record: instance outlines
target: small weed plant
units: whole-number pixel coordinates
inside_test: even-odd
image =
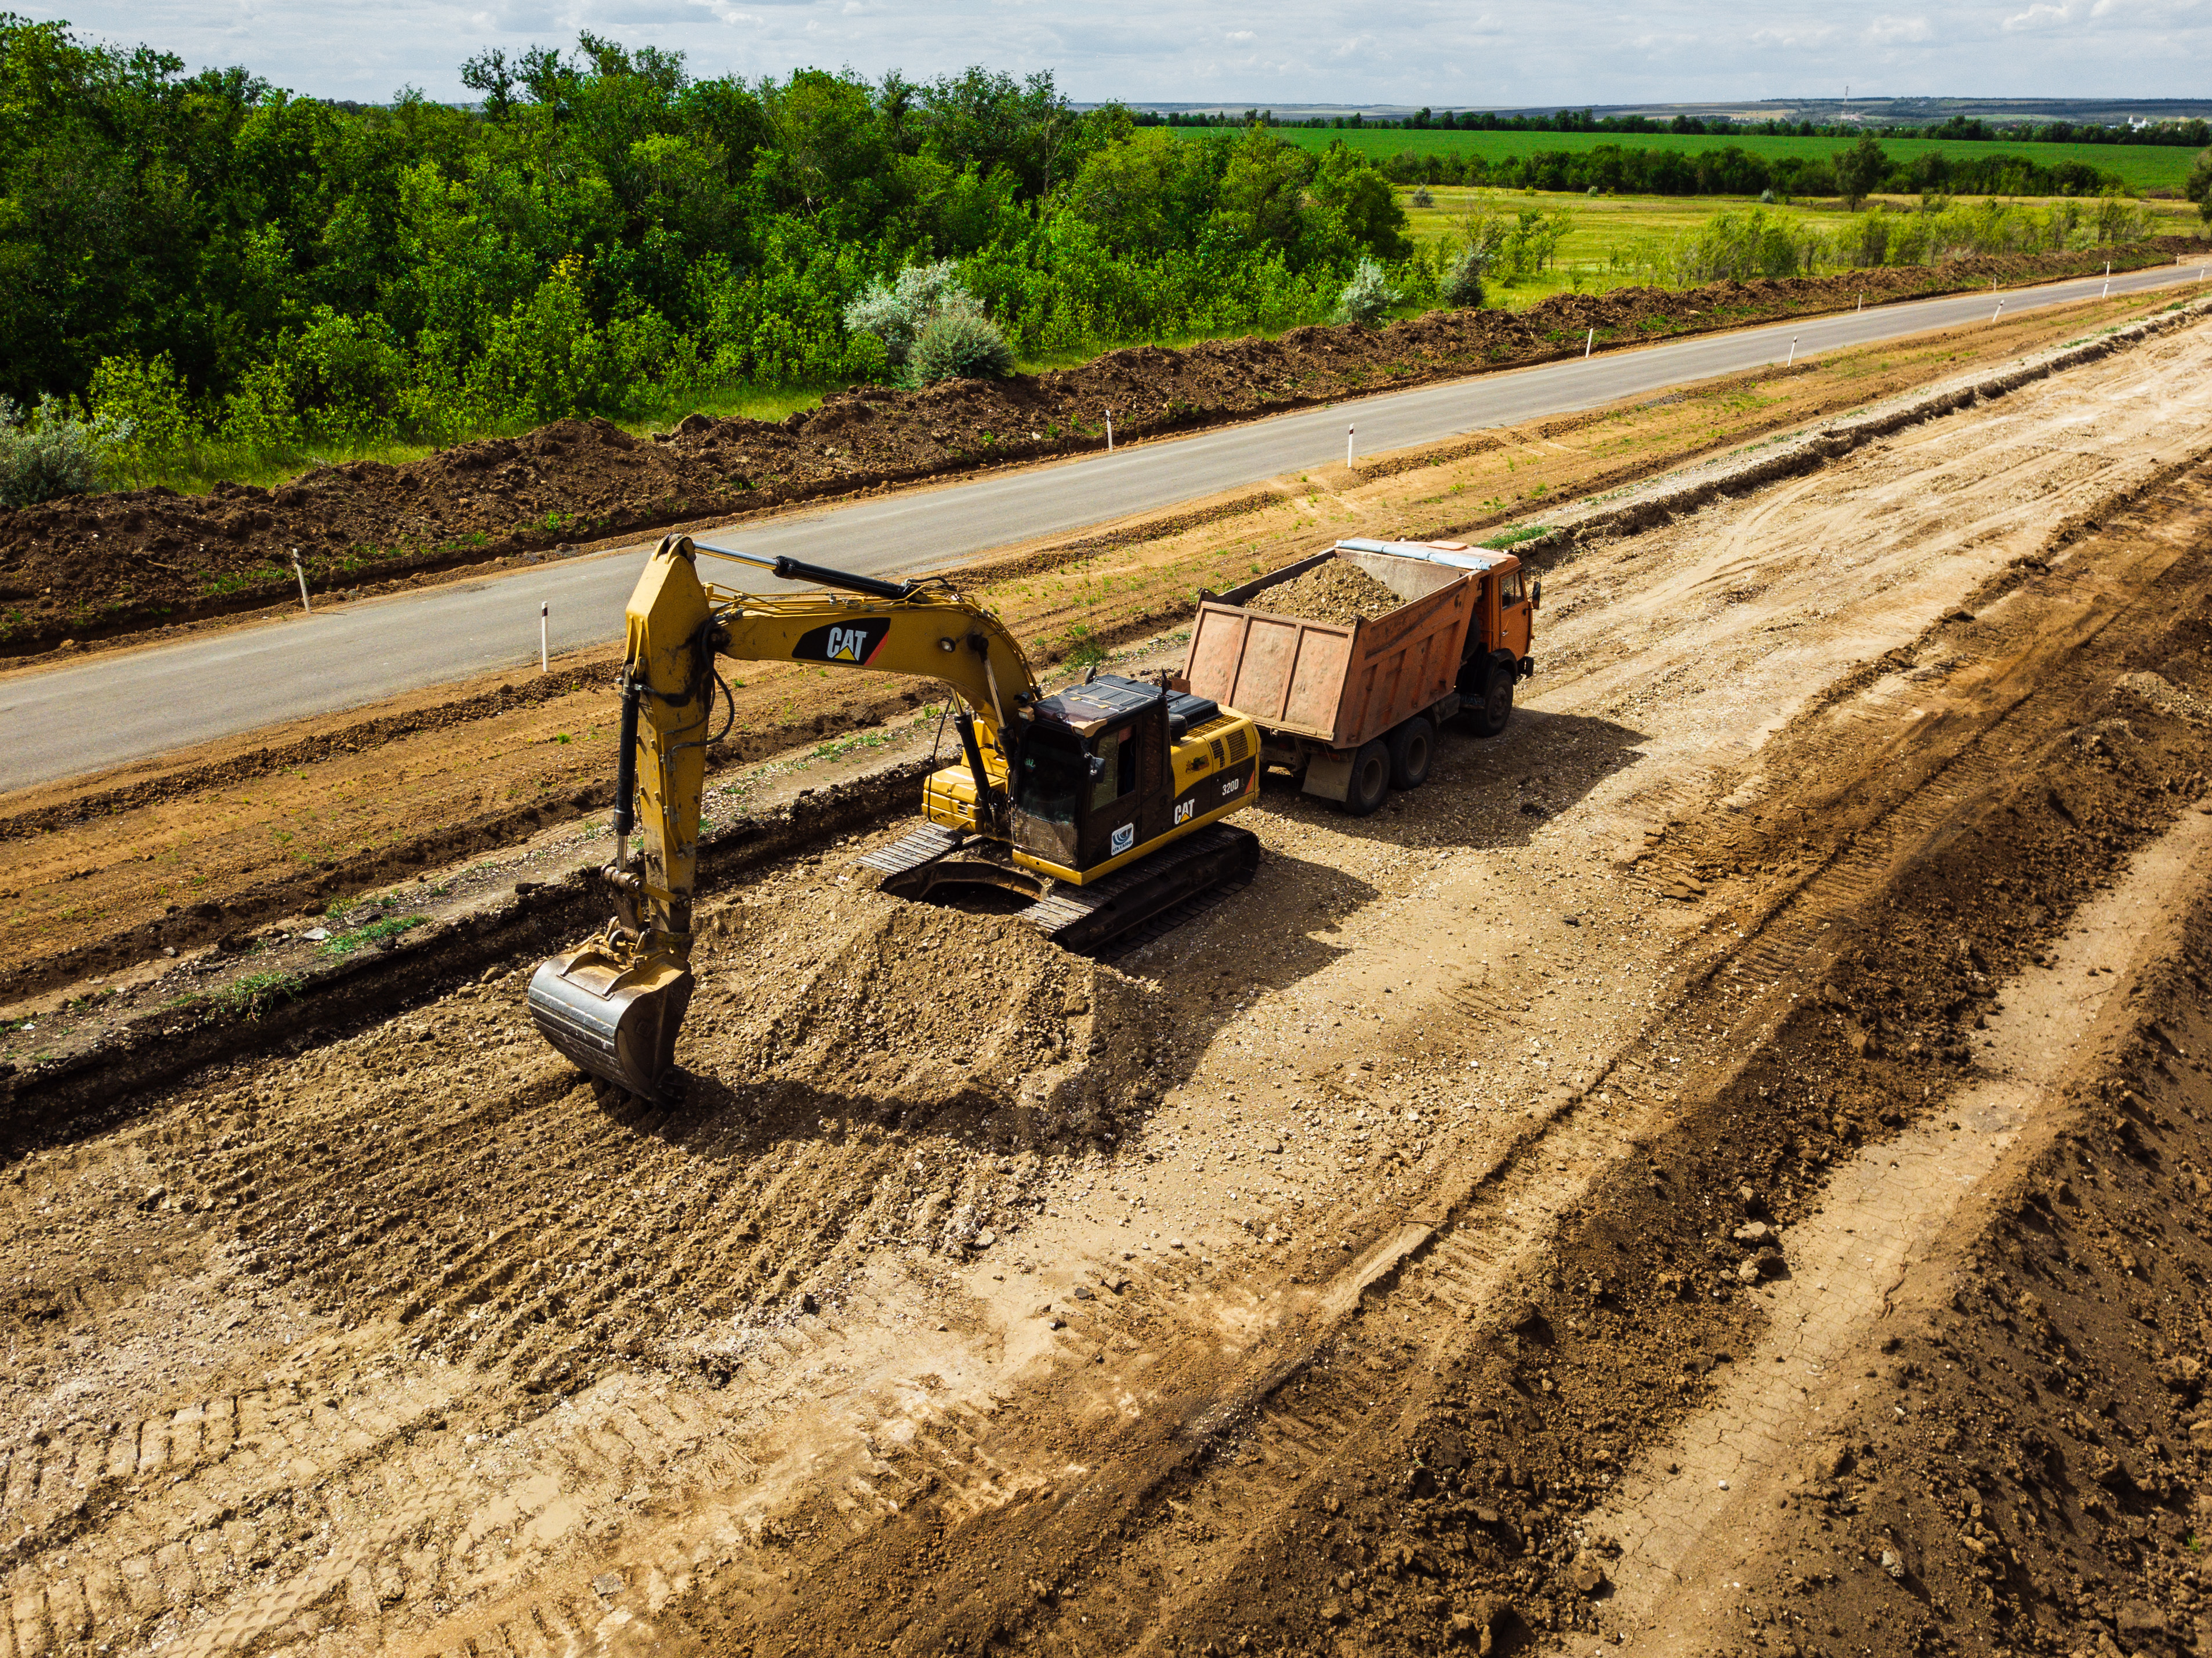
[[[395,938],[426,921],[427,916],[415,915],[386,917],[333,936],[321,945],[322,954],[335,958],[343,958],[380,940]]]
[[[300,975],[278,969],[243,975],[231,981],[216,993],[216,998],[226,1008],[253,1014],[295,997],[304,981]]]

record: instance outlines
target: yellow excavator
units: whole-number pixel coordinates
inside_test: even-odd
[[[945,577],[892,581],[669,537],[654,552],[628,603],[612,861],[604,871],[617,910],[604,933],[538,968],[527,993],[534,1021],[550,1044],[580,1067],[647,1101],[665,1101],[675,1080],[674,1047],[691,994],[691,915],[706,762],[719,694],[734,720],[734,705],[715,666],[717,655],[932,677],[951,689],[963,758],[926,780],[921,829],[860,860],[880,890],[908,900],[951,897],[964,888],[996,887],[1030,901],[1019,916],[1069,949],[1097,951],[1186,902],[1248,879],[1257,865],[1257,837],[1221,820],[1257,799],[1261,744],[1250,719],[1160,681],[1101,675],[1050,696],[1042,694],[1019,646],[993,614],[960,597]],[[827,590],[767,596],[720,589],[701,580],[696,561],[703,553]]]

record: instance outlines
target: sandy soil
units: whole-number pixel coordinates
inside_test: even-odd
[[[398,467],[366,461],[316,468],[273,489],[226,484],[196,498],[161,488],[59,501],[0,514],[0,652],[21,655],[288,599],[297,553],[313,586],[329,592],[426,571],[448,571],[603,536],[1104,446],[1103,411],[1110,408],[1127,441],[1421,381],[1549,360],[1581,348],[1589,331],[1613,345],[1849,308],[1865,295],[1874,302],[2090,273],[2109,258],[2122,270],[2165,263],[2202,243],[2168,236],[2121,248],[1957,260],[1935,268],[1888,268],[1820,278],[1721,282],[1684,291],[1637,288],[1551,296],[1526,310],[1437,312],[1371,330],[1352,325],[1294,329],[1283,336],[1115,351],[1075,368],[998,382],[951,381],[913,392],[858,386],[775,424],[695,415],[645,443],[603,420],[560,422],[514,438],[479,440]]]
[[[321,912],[335,901],[389,896],[458,859],[604,811],[611,775],[613,647],[562,660],[547,677],[494,677],[363,708],[342,723],[312,721],[0,799],[0,1062],[23,1062],[43,1049],[56,1005],[81,982]],[[1078,672],[1096,653],[1179,628],[1200,588],[1225,586],[1353,533],[1472,538],[1553,502],[1611,490],[2033,350],[2092,334],[2171,301],[2093,304],[1993,327],[1942,331],[1779,372],[1729,377],[1638,403],[1473,437],[1434,451],[1380,457],[1363,473],[1293,477],[1176,514],[1005,552],[967,575],[1048,675]],[[874,745],[933,707],[929,686],[763,665],[738,675],[738,726],[717,761],[750,763],[790,751]]]
[[[685,1104],[663,1115],[604,1102],[531,1036],[519,1000],[527,960],[323,1042],[216,1065],[110,1127],[17,1158],[0,1179],[6,1637],[16,1652],[1284,1652],[1375,1654],[1539,1648],[1808,1652],[2173,1651],[2195,1639],[2197,1500],[2212,1471],[2200,1409],[2212,938],[2205,717],[2212,699],[2212,327],[2200,324],[1665,526],[1577,548],[1547,571],[1544,672],[1503,738],[1448,741],[1427,786],[1355,822],[1275,784],[1246,818],[1267,847],[1252,887],[1112,969],[1059,957],[993,916],[908,911],[851,890],[837,855],[784,861],[713,896]]]

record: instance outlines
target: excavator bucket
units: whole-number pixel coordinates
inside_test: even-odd
[[[625,962],[601,942],[542,962],[529,985],[528,1003],[535,1023],[551,1046],[579,1066],[650,1102],[666,1104],[673,1069],[673,1048],[693,991],[694,977],[688,969],[667,961]]]

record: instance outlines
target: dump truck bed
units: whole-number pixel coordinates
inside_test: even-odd
[[[1266,732],[1300,738],[1338,750],[1356,748],[1453,695],[1484,572],[1493,561],[1468,549],[1449,546],[1438,550],[1455,556],[1444,562],[1385,549],[1386,544],[1344,543],[1222,594],[1204,593],[1186,659],[1185,675],[1193,691],[1250,715]],[[1273,614],[1267,609],[1267,592],[1334,560],[1342,558],[1382,582],[1406,601],[1393,611],[1348,625]]]

